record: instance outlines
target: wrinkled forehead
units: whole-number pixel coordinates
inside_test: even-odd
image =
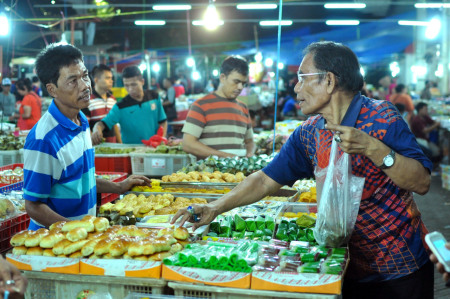
[[[299,73],[311,73],[316,71],[317,70],[314,64],[314,58],[313,54],[309,53],[308,54],[304,56],[298,70]]]
[[[79,60],[78,60],[73,63],[69,65],[63,66],[59,69],[59,75],[60,73],[59,79],[63,80],[70,77],[76,76],[80,76],[88,72],[87,68],[85,66],[83,61]]]

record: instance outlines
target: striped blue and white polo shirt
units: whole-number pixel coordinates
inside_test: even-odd
[[[94,151],[91,140],[88,121],[84,114],[80,112],[79,117],[81,121],[81,126],[77,125],[62,114],[53,101],[48,110],[30,132],[27,137],[24,148],[24,199],[31,201],[39,201],[48,205],[52,210],[61,215],[72,220],[81,218],[88,214],[95,215],[96,205],[96,187],[94,157]],[[31,219],[29,229],[35,230],[44,226]]]

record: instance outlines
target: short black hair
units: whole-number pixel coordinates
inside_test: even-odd
[[[58,79],[60,75],[60,69],[63,67],[69,66],[76,63],[80,61],[83,62],[83,56],[80,50],[74,46],[69,44],[64,45],[62,44],[52,43],[46,47],[38,54],[35,65],[37,75],[44,86],[49,83],[57,84]]]
[[[406,86],[406,85],[401,83],[397,85],[396,84],[395,90],[397,93],[401,93]]]
[[[27,90],[28,92],[32,90],[32,84],[30,79],[28,78],[22,78],[18,80],[17,80],[15,84],[17,89],[23,90]]]
[[[107,71],[111,72],[111,68],[103,64],[99,64],[99,65],[94,66],[91,72],[91,77],[94,78],[100,78],[105,71]]]
[[[137,66],[133,65],[134,66],[129,66],[123,69],[122,76],[124,78],[128,78],[137,77],[142,78],[142,74],[140,70]]]
[[[424,102],[418,102],[420,103],[416,104],[415,108],[418,113],[423,107],[427,107],[428,105]]]
[[[360,65],[357,57],[351,49],[343,44],[330,41],[323,41],[310,44],[303,52],[303,55],[312,54],[315,67],[320,71],[331,72],[337,77],[337,86],[347,91],[357,92],[361,90],[364,84],[364,79],[360,71]],[[322,80],[325,76],[320,74],[319,79]]]
[[[37,76],[33,76],[32,79],[32,83],[38,83],[39,82],[39,78]]]
[[[221,74],[225,74],[227,76],[233,71],[235,71],[245,76],[247,76],[249,72],[249,66],[247,62],[243,57],[235,55],[231,56],[228,56],[223,62],[221,66],[220,71]]]

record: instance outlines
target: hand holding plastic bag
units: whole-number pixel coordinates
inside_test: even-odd
[[[350,155],[344,152],[342,156],[339,157],[338,145],[333,137],[330,155],[330,161],[328,167],[322,169],[317,166],[315,171],[317,188],[318,211],[316,225],[314,231],[315,238],[320,245],[330,247],[338,247],[345,243],[350,239],[356,220],[364,186],[365,178],[357,177],[352,174],[351,161]]]

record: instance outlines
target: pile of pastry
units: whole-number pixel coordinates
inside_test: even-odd
[[[180,172],[174,173],[170,175],[166,175],[161,178],[162,182],[197,182],[220,183],[238,183],[244,180],[246,176],[242,172],[238,172],[235,174],[227,173],[223,173],[219,171],[209,172],[204,172],[193,171],[186,173]]]
[[[133,212],[136,217],[142,217],[156,215],[166,215],[175,214],[180,209],[185,208],[192,204],[206,204],[207,200],[200,198],[194,198],[190,199],[182,197],[175,198],[172,194],[162,194],[146,196],[142,194],[138,195],[134,194],[127,194],[123,199],[119,200],[114,204],[110,203],[101,206],[99,210],[100,213],[111,212],[117,212],[121,215],[125,215],[129,212]]]
[[[63,221],[52,224],[48,229],[42,228],[36,231],[22,231],[11,238],[11,245],[14,246],[12,253],[19,255],[37,255],[55,257],[84,258],[96,259],[100,258],[107,259],[132,259],[150,261],[160,261],[164,258],[182,250],[189,236],[187,229],[180,227],[173,229],[153,229],[139,228],[135,226],[110,226],[108,220],[102,217],[86,216],[81,220]]]

